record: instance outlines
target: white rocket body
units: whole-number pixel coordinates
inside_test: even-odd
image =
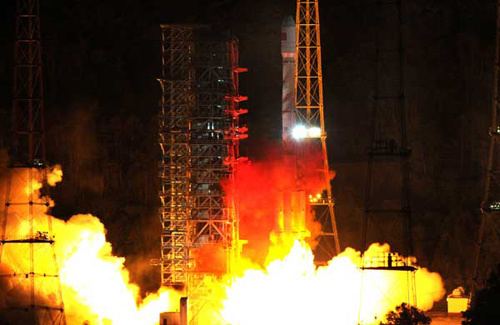
[[[281,43],[282,65],[283,72],[282,79],[283,84],[282,93],[282,139],[285,146],[292,141],[292,130],[294,126],[295,98],[295,66],[296,44],[296,38],[295,21],[291,16],[287,16],[283,21],[281,35]]]
[[[292,136],[292,132],[295,126],[295,73],[296,39],[296,28],[294,20],[290,15],[283,20],[281,34],[282,74],[282,138],[284,150],[284,166],[288,167],[289,172],[294,173],[293,178],[297,179],[296,169],[297,163],[294,148],[294,140]],[[277,232],[282,236],[281,238],[303,239],[311,235],[306,226],[306,192],[292,185],[292,188],[284,188],[280,189],[279,211],[278,215]]]

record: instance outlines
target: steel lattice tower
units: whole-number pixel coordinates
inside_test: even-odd
[[[188,248],[187,231],[190,208],[189,204],[190,178],[189,118],[189,110],[194,104],[193,84],[194,74],[190,65],[190,49],[192,48],[193,28],[189,27],[166,27],[162,28],[162,78],[160,82],[162,89],[162,96],[160,104],[159,129],[160,144],[162,152],[162,160],[160,164],[160,177],[161,183],[160,198],[162,202],[162,207],[160,211],[163,231],[161,241],[162,248],[161,255],[161,276],[162,285],[169,286],[184,286],[187,282],[187,276],[189,253]]]
[[[197,315],[204,306],[210,305],[209,283],[215,277],[230,273],[238,255],[238,222],[233,195],[223,188],[223,183],[233,178],[239,153],[238,148],[239,141],[247,137],[245,128],[239,126],[239,116],[247,111],[239,108],[239,103],[247,98],[238,94],[238,74],[247,70],[238,67],[238,41],[215,38],[207,27],[184,25],[162,25],[162,76],[159,80],[162,88],[159,122],[160,145],[162,150],[162,159],[160,163],[162,240],[161,273],[163,286],[181,287],[189,298],[193,315]],[[196,253],[204,249],[216,249],[227,257],[221,264],[208,269],[196,263]]]
[[[402,28],[402,0],[376,2],[376,11],[375,66],[371,144],[368,150],[368,156],[365,201],[365,214],[362,229],[361,249],[364,253],[369,243],[390,243],[393,251],[401,253],[405,256],[413,255],[412,224],[410,201],[410,160],[411,151],[408,145],[404,85],[404,54]],[[388,254],[372,259],[364,258],[363,270],[408,271],[408,303],[416,305],[415,274],[416,267],[411,264],[411,260],[397,254]]]
[[[320,199],[310,203],[313,207],[316,219],[322,224],[322,231],[320,235],[318,247],[325,256],[327,260],[339,253],[340,249],[339,239],[334,211],[334,205],[331,192],[330,175],[326,143],[327,135],[325,129],[323,98],[323,90],[319,11],[318,0],[312,1],[302,1],[298,0],[296,10],[296,39],[295,72],[295,104],[294,125],[302,127],[304,134],[303,139],[296,142],[295,149],[300,160],[307,159],[310,154],[321,154],[321,164],[315,167],[324,183],[325,192]],[[298,171],[299,183],[301,175],[304,171],[299,167]]]
[[[33,190],[39,182],[45,183],[46,174],[43,85],[43,81],[40,36],[39,0],[17,0],[17,7],[12,120],[12,139],[11,162],[7,185],[5,189],[5,205],[2,217],[0,239],[0,262],[6,262],[8,266],[0,276],[9,278],[12,288],[10,295],[29,295],[29,300],[8,302],[6,313],[14,317],[16,323],[59,324],[66,324],[57,261],[54,248],[54,237],[52,233],[52,220],[46,213],[50,204],[48,196],[40,196]]]
[[[494,63],[493,93],[491,126],[489,130],[489,142],[488,159],[485,173],[485,177],[481,207],[480,223],[472,276],[471,287],[472,293],[484,285],[487,279],[487,273],[497,264],[500,259],[500,189],[500,126],[498,117],[500,108],[499,98],[500,92],[500,65],[500,1],[497,2],[496,41]]]

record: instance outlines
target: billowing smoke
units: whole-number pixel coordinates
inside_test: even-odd
[[[331,324],[350,325],[360,321],[369,322],[382,318],[385,313],[408,299],[407,272],[392,272],[360,273],[360,253],[349,248],[322,267],[315,267],[311,246],[304,240],[285,241],[275,240],[281,235],[275,232],[280,191],[292,186],[294,166],[282,162],[287,160],[278,152],[267,159],[240,166],[236,183],[241,222],[241,237],[249,242],[243,246],[244,257],[238,267],[238,274],[222,276],[219,282],[213,280],[213,306],[221,306],[215,312],[217,319],[199,319],[200,324]],[[66,315],[68,324],[158,324],[159,312],[178,309],[178,293],[164,289],[141,300],[138,286],[131,282],[129,272],[124,266],[125,258],[113,256],[111,244],[106,241],[106,230],[98,218],[91,215],[76,215],[65,221],[46,215],[52,203],[34,206],[34,229],[38,237],[53,233]],[[0,277],[0,307],[7,307],[6,311],[12,311],[9,306],[30,305],[29,283],[25,277],[30,267],[29,244],[2,245],[2,258],[0,266],[2,273],[19,276]],[[1,198],[6,198],[6,189],[10,188],[11,201],[26,202],[29,196],[40,197],[43,193],[43,183],[55,184],[63,177],[60,169],[56,165],[45,173],[33,170],[33,178],[28,177],[29,170],[2,169]],[[424,269],[416,271],[418,307],[428,310],[444,293],[441,277]],[[26,237],[30,232],[27,205],[9,206],[5,233],[7,238]],[[34,254],[35,272],[51,274],[56,272],[50,245],[37,245]],[[49,305],[59,299],[56,283],[41,276],[35,283],[37,302]],[[214,266],[221,258],[219,250],[208,248],[196,251],[198,267],[218,273]],[[25,311],[21,315],[9,313],[1,314],[1,322],[9,325],[8,315],[29,325],[37,315]],[[375,255],[390,252],[389,245],[371,245],[365,255]],[[303,185],[310,192],[321,190],[321,183],[312,176],[302,178],[311,181],[311,185]],[[7,176],[11,176],[11,187],[6,184]]]
[[[245,270],[243,275],[235,280],[227,292],[228,297],[224,302],[223,316],[231,324],[247,325],[254,324],[270,325],[275,324],[337,324],[341,325],[366,324],[377,324],[387,313],[403,302],[408,302],[408,272],[392,271],[360,271],[361,262],[360,253],[350,247],[329,262],[328,265],[316,268],[312,251],[306,243],[297,241],[290,252],[284,259],[276,259],[268,263],[264,269],[252,268]],[[441,277],[436,273],[429,272],[425,269],[416,270],[417,298],[418,307],[428,311],[435,302],[441,299],[445,293]],[[390,251],[388,245],[373,244],[364,255],[369,256],[376,256]]]
[[[298,188],[308,193],[321,193],[324,189],[324,182],[317,171],[319,165],[322,158],[319,152],[307,157],[307,159],[300,161],[284,153],[281,144],[267,144],[262,150],[262,156],[258,159],[240,164],[237,169],[234,186],[236,193],[236,199],[239,210],[240,230],[240,239],[247,241],[243,246],[243,257],[248,258],[254,262],[263,265],[268,255],[269,248],[272,246],[273,234],[277,229],[280,199],[283,192]],[[306,212],[306,225],[311,234],[308,239],[310,244],[314,247],[314,242],[321,229],[321,225],[315,221],[312,212],[309,208]],[[297,164],[301,164],[302,175],[300,175],[301,182],[297,184]]]
[[[267,150],[263,158],[239,166],[235,185],[240,212],[240,238],[245,241],[239,274],[227,290],[222,314],[228,323],[241,325],[260,324],[332,324],[349,325],[361,323],[375,323],[401,303],[412,301],[410,295],[416,294],[418,307],[428,311],[445,293],[441,277],[421,267],[415,272],[416,286],[411,286],[411,273],[403,271],[361,271],[361,253],[349,248],[328,262],[326,266],[317,267],[314,262],[313,248],[315,238],[321,228],[310,211],[307,211],[306,222],[312,237],[305,240],[281,240],[286,234],[276,232],[279,209],[280,193],[291,188],[299,188],[309,193],[321,193],[324,189],[324,182],[317,171],[321,164],[321,154],[309,154],[305,160],[288,156],[276,147]],[[389,244],[373,244],[365,253],[365,257],[387,256],[390,251]],[[303,175],[296,175],[298,169]]]
[[[10,239],[31,237],[31,228],[28,208],[33,210],[33,236],[45,239],[55,239],[54,250],[49,243],[33,244],[34,251],[33,256],[34,273],[44,276],[36,276],[34,282],[34,298],[37,305],[60,306],[60,291],[64,302],[67,324],[158,324],[159,312],[176,308],[169,305],[171,301],[177,302],[178,298],[175,293],[162,290],[141,300],[139,293],[139,287],[130,281],[129,272],[124,266],[125,258],[113,256],[111,244],[106,241],[106,231],[99,219],[91,215],[76,215],[65,221],[52,217],[46,213],[53,204],[50,200],[48,205],[11,204],[2,219],[5,224],[5,237]],[[30,280],[26,274],[30,273],[31,264],[30,245],[26,243],[2,244],[2,258],[0,266],[2,274],[9,276],[0,277],[0,306],[4,323],[18,324],[21,318],[25,324],[37,323],[33,319],[40,319],[44,309],[16,308],[29,306],[32,302]],[[62,180],[62,171],[58,165],[45,170],[33,169],[1,169],[1,178],[2,199],[7,197],[5,191],[9,188],[9,202],[29,202],[30,195],[35,203],[41,197],[44,183],[54,186]],[[59,274],[61,290],[58,289],[58,279],[48,275]],[[58,269],[54,261],[54,252],[57,259]]]

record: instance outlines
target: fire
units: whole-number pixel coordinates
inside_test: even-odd
[[[316,268],[312,251],[308,244],[302,241],[295,241],[289,253],[282,259],[277,259],[268,263],[264,269],[257,268],[244,270],[242,276],[237,278],[227,290],[227,298],[224,302],[223,316],[229,323],[242,325],[251,324],[366,324],[382,319],[386,313],[407,300],[407,272],[389,271],[360,271],[361,261],[360,253],[349,248],[333,259],[325,266]],[[434,302],[439,300],[445,295],[441,277],[436,273],[431,273],[422,268],[416,271],[418,307],[427,310],[431,308]],[[389,245],[373,244],[365,255],[376,255],[389,251]]]
[[[227,324],[237,325],[258,324],[336,324],[344,325],[365,324],[378,324],[390,310],[404,302],[413,301],[408,295],[409,289],[409,271],[361,271],[362,261],[361,254],[350,247],[323,266],[317,267],[314,262],[314,240],[320,229],[307,208],[305,219],[305,229],[289,233],[281,231],[279,223],[280,199],[285,191],[294,190],[296,179],[295,161],[275,150],[270,152],[266,159],[238,167],[235,187],[239,195],[241,238],[250,240],[248,244],[243,246],[242,266],[237,276],[227,288],[221,313]],[[445,291],[440,275],[421,268],[415,272],[417,307],[426,310],[432,308],[433,304],[444,296]],[[304,173],[301,188],[310,194],[308,200],[314,204],[322,199],[321,192],[324,184],[315,173]],[[374,244],[365,252],[364,257],[387,256],[390,251],[389,245]],[[317,165],[317,158],[313,155],[301,164]],[[315,170],[307,167],[302,171]],[[304,238],[304,234],[310,234],[309,238]]]
[[[142,302],[139,295],[139,286],[130,282],[129,273],[124,266],[125,258],[113,256],[111,244],[106,239],[104,226],[96,217],[89,215],[75,215],[66,222],[47,215],[49,206],[41,205],[34,205],[33,236],[46,238],[49,233],[54,233],[55,251],[58,261],[62,295],[65,307],[65,315],[68,324],[116,324],[120,325],[135,324],[153,325],[158,323],[160,312],[175,308],[170,302],[179,301],[176,292],[163,289],[148,296]],[[58,165],[44,173],[34,169],[13,171],[11,191],[11,202],[28,202],[29,196],[38,197],[44,181],[53,186],[62,180],[62,171]],[[3,247],[2,273],[25,275],[30,268],[29,244],[7,244]],[[29,281],[15,277],[4,277],[0,297],[0,305],[29,305]],[[30,238],[30,228],[27,205],[10,206],[6,231],[6,238]],[[35,248],[35,273],[56,274],[51,253],[46,244],[37,244]],[[57,287],[54,282],[37,280],[35,284],[36,288],[37,301],[50,300],[57,296]],[[54,231],[49,232],[49,220]],[[33,179],[28,175],[33,172]]]
[[[323,266],[316,267],[311,246],[315,243],[293,235],[275,231],[278,206],[277,191],[265,187],[246,184],[244,189],[256,192],[257,198],[265,195],[270,205],[256,206],[255,201],[247,200],[242,203],[245,207],[254,209],[246,211],[243,220],[244,232],[250,234],[253,229],[262,229],[264,233],[254,234],[248,254],[243,256],[235,274],[210,283],[215,293],[216,318],[208,312],[210,319],[198,319],[198,324],[244,325],[249,324],[343,324],[347,325],[372,323],[382,319],[387,312],[407,300],[407,272],[381,271],[360,271],[361,254],[350,247]],[[106,241],[106,229],[99,219],[90,215],[75,215],[66,222],[47,215],[49,206],[35,206],[34,235],[44,236],[48,231],[47,220],[51,220],[54,237],[66,317],[68,324],[126,325],[131,324],[157,325],[160,312],[177,310],[180,296],[176,291],[163,289],[141,300],[138,286],[130,281],[129,271],[124,267],[125,258],[113,256],[111,244]],[[430,309],[434,302],[442,298],[444,293],[441,277],[422,268],[416,272],[418,307],[425,310]],[[33,183],[26,182],[29,178],[27,173],[18,177],[11,196],[20,201],[26,201],[29,196],[39,196],[44,181],[54,186],[62,177],[60,166],[50,170],[46,176],[33,170],[36,174]],[[15,245],[4,245],[1,269],[24,275],[30,264],[27,244]],[[4,306],[21,296],[28,297],[28,282],[4,276],[1,284],[0,305]],[[26,207],[10,207],[6,236],[26,236],[30,231],[30,224],[22,215],[27,215]],[[36,272],[49,272],[53,268],[51,255],[46,252],[36,252]],[[263,170],[257,165],[257,170],[249,168],[247,177],[276,179],[282,182],[288,181],[282,176],[287,174],[277,168],[278,176],[259,175]],[[365,254],[367,256],[390,252],[389,245],[373,244]],[[38,299],[52,299],[55,294],[54,290],[37,290]],[[198,251],[209,268],[213,253]],[[256,212],[262,224],[253,223],[249,215],[252,211]]]
[[[71,311],[81,309],[78,305],[85,305],[90,313],[84,316],[92,324],[98,324],[105,323],[110,321],[115,324],[135,324],[139,323],[154,324],[158,321],[158,312],[168,306],[167,296],[162,296],[164,305],[151,314],[155,317],[146,321],[141,313],[136,303],[139,291],[138,287],[130,282],[128,271],[124,267],[124,259],[112,255],[111,246],[106,240],[104,227],[97,218],[90,215],[78,215],[72,217],[68,222],[58,224],[61,228],[57,233],[63,230],[71,236],[59,239],[60,255],[63,262],[60,271],[61,281],[65,289],[64,297],[67,302],[68,317],[69,323],[78,323],[80,317],[72,315]],[[75,321],[69,320],[74,317]],[[75,307],[68,304],[75,304]]]
[[[52,167],[47,174],[47,182],[50,186],[54,186],[58,183],[62,181],[63,176],[63,172],[61,167],[60,165],[56,165]]]

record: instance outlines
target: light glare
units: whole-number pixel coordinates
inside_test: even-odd
[[[294,128],[292,131],[292,135],[295,139],[299,140],[307,137],[307,131],[306,127],[302,125],[299,125],[295,127]]]
[[[321,135],[321,128],[317,127],[313,127],[307,128],[302,125],[298,125],[293,128],[292,133],[293,139],[294,137],[297,141],[298,140],[306,138],[319,138]]]
[[[321,129],[318,127],[312,127],[308,129],[308,137],[317,138],[319,138],[321,135]]]

